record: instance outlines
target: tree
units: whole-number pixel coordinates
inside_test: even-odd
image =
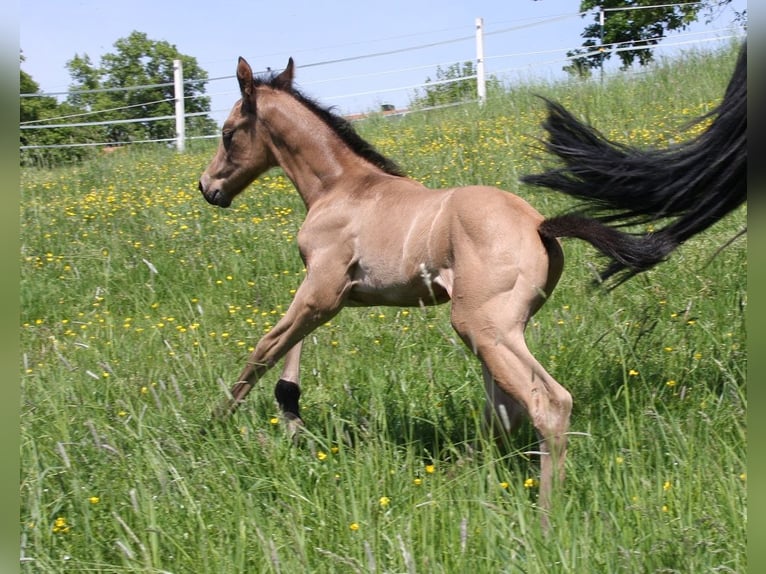
[[[44,118],[50,110],[55,110],[58,103],[55,98],[48,96],[42,97],[24,97],[20,98],[20,123],[32,122]],[[20,81],[19,85],[21,94],[34,94],[39,92],[39,84],[33,80],[31,76],[25,72],[20,67]],[[20,59],[24,61],[23,54]]]
[[[134,31],[128,37],[117,40],[114,45],[116,51],[103,55],[99,67],[95,66],[87,55],[77,55],[66,64],[74,83],[70,86],[74,92],[68,99],[69,104],[88,111],[102,111],[99,120],[120,119],[139,120],[134,123],[111,124],[103,128],[104,141],[116,143],[144,139],[171,139],[175,137],[175,119],[146,120],[150,118],[174,115],[174,77],[173,60],[180,60],[183,68],[185,108],[186,114],[210,111],[210,99],[204,95],[207,73],[199,67],[195,58],[181,54],[176,47],[165,41],[153,41],[146,34]],[[216,130],[216,123],[208,116],[187,117],[186,131],[190,135],[208,134]]]
[[[587,26],[581,35],[586,40],[582,43],[583,48],[568,52],[568,56],[573,58],[570,65],[563,68],[572,75],[588,75],[591,68],[600,67],[604,61],[615,55],[621,60],[623,69],[628,69],[636,60],[642,66],[654,60],[653,50],[647,49],[624,50],[631,47],[639,48],[658,44],[667,32],[684,30],[692,23],[698,20],[701,14],[707,14],[711,20],[716,10],[730,4],[731,0],[676,0],[672,3],[655,0],[633,0],[629,2],[622,0],[582,0],[580,4],[580,12],[589,11],[589,15],[593,17],[594,23]],[[601,25],[599,8],[605,9],[603,30]],[[746,11],[736,16],[737,21],[746,19]]]
[[[77,138],[82,138],[83,134],[75,131],[75,127],[38,130],[20,129],[20,145],[33,147],[21,151],[20,160],[22,165],[51,165],[64,161],[79,160],[88,154],[88,150],[81,148],[39,148],[34,146],[57,145],[72,143]],[[49,119],[75,113],[75,109],[70,106],[60,104],[55,97],[47,96],[24,97],[23,94],[36,94],[40,92],[39,84],[27,73],[20,68],[20,81],[19,85],[22,96],[19,101],[20,109],[20,125],[33,125],[41,120]],[[24,58],[22,54],[20,60],[23,64]]]
[[[22,123],[51,118],[54,123],[65,123],[73,117],[79,117],[75,122],[119,120],[137,120],[133,122],[102,125],[20,130],[20,144],[26,146],[95,143],[118,143],[138,140],[175,139],[175,119],[150,120],[162,116],[175,116],[175,104],[173,60],[180,60],[183,65],[185,110],[187,114],[204,114],[186,119],[186,134],[191,135],[206,135],[217,130],[216,123],[206,113],[210,111],[210,99],[204,95],[207,73],[198,66],[195,58],[181,54],[176,47],[167,42],[150,40],[144,33],[134,32],[115,43],[115,51],[104,55],[99,66],[95,66],[87,54],[76,55],[67,64],[72,81],[70,94],[63,103],[50,96],[20,97],[20,117]],[[48,165],[81,158],[92,152],[93,148],[70,147],[65,149],[38,148],[22,151],[22,164],[39,164]],[[39,93],[39,85],[20,68],[20,86],[22,94]],[[87,112],[100,112],[89,117]]]
[[[467,61],[462,64],[457,63],[450,65],[446,70],[437,66],[436,80],[432,81],[430,77],[426,79],[426,83],[434,83],[424,88],[424,95],[419,95],[411,101],[411,107],[431,107],[475,99],[477,94],[477,85],[476,72],[473,61]],[[493,75],[487,80],[487,91],[495,90],[500,88],[500,82]]]

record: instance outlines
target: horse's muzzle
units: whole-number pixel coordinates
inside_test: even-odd
[[[231,198],[222,193],[221,189],[210,189],[203,183],[203,179],[200,179],[198,183],[198,187],[206,201],[212,205],[224,208],[231,206]]]

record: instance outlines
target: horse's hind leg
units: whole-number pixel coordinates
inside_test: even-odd
[[[480,352],[489,369],[493,373],[495,382],[499,389],[514,398],[519,404],[523,405],[540,439],[541,464],[540,479],[539,502],[542,508],[546,510],[550,509],[550,499],[554,483],[562,484],[564,479],[564,469],[567,446],[567,433],[569,429],[572,401],[571,395],[565,388],[549,375],[528,350],[523,339],[523,333],[519,332],[516,341],[507,346],[502,344],[487,345]]]
[[[498,390],[508,396],[495,395],[490,412],[512,409],[520,405],[529,418],[540,440],[541,461],[539,503],[544,510],[550,510],[550,500],[554,482],[563,483],[565,461],[572,400],[570,393],[547,373],[527,348],[523,335],[528,309],[517,317],[509,316],[508,307],[515,308],[507,293],[505,297],[497,296],[474,308],[469,316],[461,304],[453,300],[453,325],[467,345],[477,354]],[[543,526],[547,526],[547,517],[542,517]],[[509,419],[512,427],[515,420]]]
[[[507,436],[518,428],[525,413],[523,406],[498,387],[486,364],[482,360],[482,370],[485,387],[486,399],[484,415],[484,424],[487,434],[502,443]]]

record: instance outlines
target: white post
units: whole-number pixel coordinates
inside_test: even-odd
[[[475,19],[476,27],[476,58],[477,64],[476,68],[477,80],[477,94],[479,103],[483,105],[486,99],[486,85],[484,59],[483,25],[483,18],[479,17]]]
[[[600,73],[600,78],[603,82],[603,74],[604,52],[604,38],[605,16],[605,11],[603,6],[598,9],[600,10],[599,15],[600,37],[599,55]]]
[[[183,152],[185,148],[185,117],[184,95],[183,84],[183,70],[181,60],[177,59],[173,61],[174,75],[175,114],[176,126],[176,146],[178,152]]]

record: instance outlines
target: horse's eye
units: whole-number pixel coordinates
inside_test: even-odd
[[[225,129],[221,132],[221,136],[223,140],[223,143],[224,147],[228,149],[228,148],[231,144],[231,139],[234,134],[234,130]]]

